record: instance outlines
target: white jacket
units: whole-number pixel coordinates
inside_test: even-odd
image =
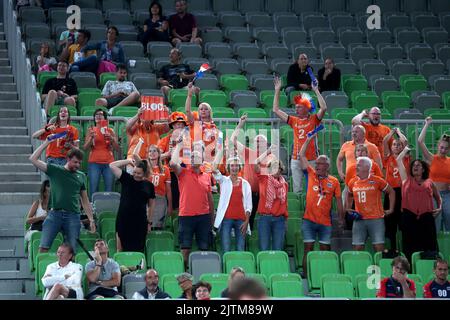
[[[77,294],[77,299],[83,300],[82,280],[83,268],[80,264],[76,263],[70,262],[64,267],[60,266],[58,260],[57,262],[52,263],[47,266],[46,271],[42,279],[42,283],[46,289],[45,294],[43,299],[45,300],[50,290],[55,284],[59,283],[64,285],[68,288],[75,290]],[[68,278],[64,277],[68,274]]]
[[[233,188],[233,185],[230,177],[223,176],[220,172],[213,174],[215,180],[220,184],[220,196],[214,224],[214,227],[219,228],[223,220],[229,204]],[[243,206],[245,212],[252,212],[252,194],[250,184],[245,179],[239,178],[242,182],[243,200]],[[248,225],[247,233],[250,234],[250,229]]]

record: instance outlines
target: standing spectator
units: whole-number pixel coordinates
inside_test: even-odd
[[[402,194],[401,189],[402,183],[397,163],[397,157],[403,149],[408,143],[407,139],[401,132],[399,128],[393,128],[389,134],[384,137],[383,144],[384,157],[383,160],[386,174],[385,178],[388,183],[393,189],[395,193],[395,199],[394,212],[390,215],[385,217],[386,239],[387,237],[390,241],[392,251],[397,249],[397,230],[399,230],[402,213]],[[403,165],[408,169],[410,162],[410,157],[408,154],[403,160]],[[384,208],[386,209],[390,207],[389,197],[385,197],[384,202]],[[398,138],[393,139],[394,134],[397,134]],[[393,142],[389,148],[389,141]]]
[[[54,105],[68,105],[75,106],[78,92],[77,86],[74,80],[68,77],[68,65],[66,61],[59,61],[57,67],[57,74],[56,78],[52,78],[46,81],[42,92],[41,99],[44,103],[44,107],[46,115],[48,115],[49,109],[51,107]]]
[[[59,260],[48,265],[41,281],[46,289],[43,300],[56,300],[68,298],[82,300],[83,298],[82,280],[83,268],[80,264],[71,262],[74,256],[74,250],[67,242],[59,246],[56,254],[58,259]]]
[[[163,14],[162,6],[159,2],[153,1],[149,7],[149,14],[150,18],[145,20],[143,27],[143,32],[138,35],[138,40],[143,44],[145,52],[147,49],[147,43],[153,41],[157,41],[170,42],[169,33],[169,24],[167,18]]]
[[[155,204],[155,192],[153,184],[146,180],[148,173],[148,165],[147,161],[136,162],[133,160],[120,160],[111,163],[109,165],[115,177],[118,179],[122,186],[120,203],[116,221],[116,229],[117,251],[135,251],[144,252],[146,235],[151,230],[153,213]],[[132,175],[120,169],[122,166],[135,164]]]
[[[315,108],[310,100],[303,96],[297,96],[294,98],[297,116],[290,116],[280,109],[279,108],[279,98],[281,87],[281,80],[277,77],[275,80],[275,94],[273,107],[273,111],[282,121],[287,123],[292,127],[294,135],[293,139],[294,143],[293,151],[291,161],[291,168],[293,183],[293,192],[298,193],[302,193],[302,185],[303,173],[300,167],[300,161],[298,155],[302,146],[307,138],[306,134],[314,130],[321,122],[327,109],[325,101],[319,91],[317,86],[313,85],[313,89],[317,96],[320,108],[317,114],[311,114]],[[306,156],[310,164],[314,166],[314,161],[317,157],[318,153],[317,143],[314,140],[309,146],[306,152]]]
[[[308,72],[307,71],[307,67],[309,67],[309,61],[308,57],[305,53],[299,54],[298,60],[289,67],[287,75],[287,84],[285,90],[287,96],[289,97],[291,92],[297,90],[311,90],[312,88],[311,84],[312,80]]]
[[[228,283],[228,287],[223,290],[221,294],[221,298],[229,298],[229,294],[230,288],[233,284],[234,281],[240,281],[246,277],[245,272],[243,268],[239,267],[233,267],[231,271],[230,272]]]
[[[450,158],[448,155],[449,152],[450,136],[445,134],[441,138],[438,143],[438,153],[434,155],[430,153],[424,142],[425,141],[426,133],[432,122],[432,117],[426,117],[425,124],[419,136],[418,141],[419,146],[422,151],[425,162],[430,166],[430,177],[433,181],[442,198],[442,214],[436,217],[436,231],[438,232],[444,229],[448,232],[450,231]]]
[[[306,259],[308,252],[314,250],[314,245],[317,237],[319,238],[320,250],[330,250],[332,228],[331,219],[331,213],[333,196],[336,200],[338,215],[343,226],[344,212],[342,202],[340,185],[338,179],[330,175],[329,176],[330,160],[326,155],[320,155],[315,162],[315,169],[310,165],[306,157],[306,150],[311,140],[314,139],[314,135],[310,135],[306,140],[300,150],[299,158],[300,162],[300,167],[304,172],[307,179],[306,208],[303,219],[302,228],[304,245],[303,268],[305,276],[307,271],[306,266],[307,266]]]
[[[150,145],[157,145],[160,139],[160,135],[165,133],[169,131],[170,129],[167,123],[161,123],[157,124],[152,120],[143,120],[142,117],[146,107],[141,107],[136,115],[128,120],[126,127],[126,130],[129,143],[127,158],[131,159],[135,149],[141,139],[143,143],[138,154],[141,159],[147,159]]]
[[[49,177],[52,190],[50,205],[51,209],[43,224],[40,248],[40,252],[48,252],[58,232],[62,232],[63,236],[75,251],[80,232],[80,208],[79,204],[81,200],[84,211],[90,222],[90,232],[95,234],[96,228],[95,223],[85,184],[86,178],[85,174],[79,170],[83,158],[83,154],[81,150],[75,148],[69,151],[67,155],[67,163],[63,166],[43,162],[39,159],[44,149],[48,147],[50,143],[48,139],[39,146],[29,158],[33,165],[43,172]]]
[[[114,161],[114,157],[113,150],[119,153],[120,149],[117,139],[113,129],[102,126],[102,121],[107,120],[107,112],[100,108],[96,110],[95,109],[93,117],[95,126],[89,128],[88,133],[85,139],[85,143],[83,148],[87,151],[89,150],[88,168],[89,188],[89,198],[92,199],[92,194],[98,191],[100,177],[103,176],[106,193],[113,191],[114,178],[111,170],[108,164]]]
[[[362,125],[365,129],[365,136],[367,140],[377,146],[380,154],[383,154],[383,140],[386,135],[391,131],[390,128],[382,124],[381,123],[381,112],[378,107],[374,107],[369,110],[371,111],[364,110],[359,114],[355,116],[352,120],[352,125]],[[361,120],[365,117],[369,119],[368,123]]]
[[[36,58],[36,63],[38,67],[38,73],[43,72],[45,72],[54,71],[57,64],[57,62],[55,58],[50,55],[50,48],[48,42],[43,42],[41,45],[40,54]]]
[[[78,36],[75,44],[73,44],[69,41],[64,48],[60,56],[60,60],[68,61],[71,66],[68,72],[73,72],[84,71],[89,72],[96,73],[97,69],[97,64],[91,62],[96,60],[96,51],[92,50],[85,52],[83,52],[84,47],[87,46],[91,36],[90,30],[80,29],[78,32]]]
[[[402,160],[410,149],[406,146],[397,158],[397,162],[400,176],[402,181],[402,218],[401,225],[402,231],[403,251],[406,257],[410,260],[413,253],[420,251],[437,251],[437,232],[434,219],[440,213],[442,204],[441,198],[438,189],[429,177],[429,167],[426,162],[417,159],[411,162],[408,174]],[[437,208],[433,208],[433,197],[436,202]]]
[[[249,230],[249,220],[252,209],[251,187],[247,181],[237,176],[241,170],[240,159],[236,157],[228,159],[227,164],[227,170],[231,176],[225,177],[216,168],[217,162],[214,163],[213,175],[215,179],[219,184],[220,188],[220,197],[213,227],[220,228],[220,235],[223,253],[231,250],[231,234],[233,229],[236,240],[236,251],[245,251],[245,236]]]
[[[169,58],[171,64],[164,65],[158,73],[158,83],[161,88],[161,90],[167,102],[168,99],[170,89],[179,89],[186,88],[188,84],[195,76],[195,72],[191,69],[189,65],[181,63],[182,54],[179,49],[175,48],[170,51]],[[198,95],[200,89],[194,86],[196,95]]]
[[[434,279],[429,282],[423,287],[424,293],[424,298],[443,298],[450,299],[450,281],[448,281],[448,262],[440,258],[435,261],[433,271],[435,275]]]
[[[35,132],[32,137],[42,140],[48,139],[49,135],[66,133],[66,135],[51,141],[46,151],[46,158],[47,163],[58,164],[56,165],[64,166],[67,161],[67,153],[73,148],[78,148],[79,144],[79,134],[77,129],[70,125],[70,114],[67,107],[64,106],[59,109],[55,124],[50,123],[43,128]]]
[[[283,250],[286,228],[286,221],[288,217],[287,202],[288,185],[283,176],[284,166],[280,160],[274,160],[269,163],[268,168],[268,174],[261,174],[260,161],[266,157],[267,153],[272,153],[272,149],[275,149],[273,145],[256,160],[255,169],[258,176],[260,195],[260,200],[258,206],[258,213],[260,216],[258,223],[258,227],[259,247],[260,251],[267,250]]]
[[[121,275],[120,268],[117,262],[110,258],[108,258],[109,249],[105,241],[101,239],[95,240],[94,249],[95,254],[94,256],[94,260],[88,262],[85,267],[86,275],[89,286],[89,293],[86,297],[87,300],[92,300],[100,298],[123,298],[119,293],[117,288],[121,283]]]
[[[211,286],[208,282],[200,281],[193,286],[192,290],[197,300],[210,300],[210,295],[212,287]]]
[[[324,63],[324,67],[319,70],[318,73],[319,88],[320,92],[327,91],[336,91],[340,90],[341,75],[341,71],[337,68],[335,66],[333,59],[327,57]]]
[[[148,179],[153,185],[155,189],[155,206],[152,218],[152,229],[162,230],[165,224],[166,216],[170,216],[172,213],[172,203],[171,182],[170,171],[167,165],[163,165],[161,158],[161,150],[155,145],[150,145],[148,153],[148,160],[150,173]],[[144,140],[140,140],[134,151],[134,157],[135,161],[140,161],[141,159],[138,154]]]
[[[42,231],[42,225],[44,221],[47,216],[47,214],[49,207],[48,207],[50,196],[50,187],[49,180],[44,180],[41,185],[40,191],[40,195],[39,199],[34,202],[31,207],[27,216],[26,221],[27,224],[30,224],[30,228],[25,235],[25,240],[27,244],[31,240],[31,235],[37,231]]]
[[[358,159],[360,157],[367,157],[369,156],[369,152],[366,144],[359,144],[355,146],[355,159]],[[348,167],[345,177],[345,185],[348,187],[350,181],[355,177],[356,177],[356,162]],[[370,175],[374,175],[376,176],[383,177],[383,173],[382,173],[380,168],[376,162],[372,159],[371,158],[372,165]]]
[[[134,293],[132,300],[144,300],[165,299],[171,299],[170,295],[160,289],[158,285],[159,283],[159,276],[156,270],[150,268],[146,273],[145,277],[146,287],[139,291]]]
[[[392,214],[395,202],[395,193],[383,178],[376,176],[371,176],[370,174],[372,163],[370,158],[366,157],[358,157],[356,166],[357,176],[349,182],[346,206],[346,211],[351,214],[356,211],[360,216],[360,219],[355,219],[352,231],[352,242],[354,250],[364,250],[366,240],[369,235],[375,251],[384,251],[385,233],[384,216]],[[381,200],[381,192],[385,192],[390,197],[390,206],[388,210],[383,211]],[[355,210],[351,210],[351,206],[355,200]]]
[[[193,289],[193,276],[190,274],[186,272],[183,273],[177,276],[177,280],[180,287],[183,293],[182,294],[178,299],[195,300],[196,300],[196,298],[193,294],[192,287]]]
[[[106,107],[111,110],[108,112],[112,113],[114,107],[123,106],[129,106],[138,104],[140,99],[140,94],[132,81],[126,81],[127,77],[127,67],[123,64],[118,64],[116,74],[116,80],[108,80],[103,88],[102,93],[102,98],[98,98],[95,102],[95,106],[101,106]]]
[[[169,17],[169,25],[171,30],[172,36],[172,43],[175,47],[179,42],[188,42],[195,43],[200,45],[202,44],[202,40],[198,35],[197,23],[195,17],[191,14],[187,12],[187,4],[185,0],[177,0],[175,3],[175,9],[177,13]]]
[[[72,70],[76,65],[81,69],[92,69],[97,65],[97,74],[99,77],[102,72],[116,72],[116,65],[125,63],[125,58],[124,51],[121,44],[118,42],[119,30],[114,26],[109,26],[107,30],[107,39],[103,41],[86,45],[82,50],[83,54],[85,54],[91,50],[97,50],[97,56],[90,56],[88,59],[77,62],[72,65]]]
[[[414,281],[407,278],[407,274],[410,269],[410,265],[408,261],[405,257],[399,256],[393,259],[392,264],[393,272],[391,277],[383,279],[380,284],[380,288],[377,293],[377,298],[416,298],[416,289]]]
[[[182,167],[180,164],[180,153],[183,142],[179,139],[173,151],[170,166],[178,178],[180,194],[179,217],[179,237],[181,253],[183,254],[185,265],[187,266],[188,260],[192,245],[193,235],[195,234],[196,241],[199,249],[203,251],[207,250],[209,245],[210,239],[211,224],[214,213],[214,207],[211,189],[211,177],[209,173],[202,172],[200,167],[203,163],[203,153],[197,150],[191,151],[191,165]]]

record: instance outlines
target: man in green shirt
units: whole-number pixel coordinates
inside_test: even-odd
[[[87,194],[85,184],[86,178],[84,173],[79,170],[83,158],[83,154],[81,150],[75,148],[69,151],[67,155],[67,163],[63,166],[45,163],[39,159],[42,153],[51,142],[52,134],[35,151],[29,158],[33,165],[48,175],[52,189],[51,200],[49,206],[50,210],[43,224],[40,248],[40,252],[48,252],[57,234],[60,230],[66,240],[73,248],[77,248],[77,242],[80,232],[80,209],[79,205],[80,199],[85,212],[89,218],[90,224],[90,230],[93,234],[96,230],[92,211]]]

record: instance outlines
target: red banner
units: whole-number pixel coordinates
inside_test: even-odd
[[[141,117],[142,120],[158,120],[156,121],[168,120],[169,114],[167,109],[164,103],[163,97],[159,96],[141,96],[141,107],[145,107],[145,111],[143,113]]]

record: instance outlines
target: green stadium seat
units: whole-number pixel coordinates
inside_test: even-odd
[[[233,267],[240,267],[247,273],[256,273],[256,267],[255,258],[252,252],[244,251],[231,251],[223,254],[222,261],[223,259],[223,269],[225,273],[230,273]]]
[[[182,108],[183,112],[184,111],[186,98],[187,98],[187,90],[185,89],[173,89],[169,91],[168,99],[169,103],[172,107],[173,108]],[[192,95],[192,106],[196,106],[197,104],[197,100],[196,95]]]
[[[382,94],[382,98],[383,108],[387,110],[392,113],[398,108],[410,108],[411,106],[411,100],[409,96],[405,93],[403,91],[399,91],[394,93],[386,95]]]
[[[172,273],[179,274],[184,272],[184,262],[182,254],[179,252],[171,251],[167,251],[163,252],[156,252],[152,254],[151,261],[151,265],[153,269],[157,270],[161,278],[164,274],[170,274]]]
[[[256,273],[246,273],[246,277],[251,278],[252,278],[258,281],[266,288],[268,288],[268,282],[267,278],[264,274]]]
[[[113,255],[113,259],[120,265],[118,266],[125,266],[129,267],[134,266],[141,266],[142,269],[144,269],[146,265],[145,255],[143,253],[139,252],[118,252]]]
[[[401,75],[399,79],[400,81],[400,87],[402,91],[405,91],[411,98],[412,92],[420,90],[427,90],[427,82],[425,78],[423,76],[419,75]]]
[[[297,217],[292,217],[290,216],[287,220],[287,226],[285,246],[289,249],[289,252],[295,248],[295,233],[299,230],[301,229],[302,221],[302,219]]]
[[[30,241],[29,260],[29,264],[30,270],[32,273],[35,269],[37,265],[36,264],[36,258],[40,253],[39,254],[39,249],[41,234],[41,232],[37,233],[33,233]],[[48,252],[51,253],[55,253],[60,245],[63,243],[63,237],[61,233],[58,233],[51,246]]]
[[[223,108],[228,107],[228,100],[227,96],[224,91],[218,90],[201,90],[199,96],[199,101],[200,103],[205,102],[209,104],[215,113],[216,108]]]
[[[51,106],[48,112],[49,116],[51,117],[55,117],[58,115],[59,111],[63,106],[61,105],[55,105]],[[78,115],[78,111],[76,107],[74,106],[68,105],[66,106],[71,116],[74,116]]]
[[[245,238],[247,239],[247,250],[250,251],[256,257],[259,252],[259,244],[257,234],[257,232],[254,232],[258,229],[256,227],[257,219],[255,219],[255,224],[252,233],[249,237]]]
[[[289,259],[287,253],[283,251],[260,251],[257,255],[257,269],[259,273],[264,274],[268,278],[275,273],[288,273],[290,270]]]
[[[90,92],[83,92],[79,94],[78,93],[78,98],[77,100],[78,106],[80,109],[80,111],[82,107],[89,106],[95,106],[95,100],[101,97],[101,93],[100,90],[97,92],[94,91]]]
[[[120,107],[115,107],[112,112],[112,115],[115,116],[120,116],[129,118],[133,117],[137,114],[138,110],[138,108],[137,107],[129,106],[118,106]]]
[[[182,291],[180,287],[176,278],[177,278],[178,274],[166,274],[161,277],[160,278],[162,290],[167,293],[174,299],[178,298],[182,295]]]
[[[214,118],[235,118],[237,117],[233,109],[226,107],[215,107],[213,111],[213,114]]]
[[[83,268],[84,271],[85,269],[86,264],[91,260],[85,252],[79,252],[81,253],[77,253],[75,257],[75,263],[76,263],[80,264]],[[88,293],[88,282],[85,271],[84,273],[83,271],[82,282],[83,290],[85,294]]]
[[[308,283],[310,290],[315,290],[319,289],[321,285],[321,277],[326,274],[335,274],[340,273],[339,264],[339,259],[338,255],[334,252],[330,251],[312,251],[307,253],[308,279]]]
[[[57,257],[55,253],[39,253],[36,259],[35,285],[35,293],[37,296],[41,296],[45,293],[45,289],[42,282],[42,279],[45,273],[47,266],[52,263],[57,261]]]
[[[356,277],[356,296],[361,299],[367,299],[376,298],[376,295],[377,291],[376,287],[370,289],[367,284],[368,276],[369,275],[359,275],[357,276]]]
[[[222,273],[205,273],[200,276],[200,281],[205,281],[211,284],[211,288],[210,297],[213,298],[220,298],[221,296],[222,291],[226,289],[228,285],[228,274]]]
[[[43,89],[45,85],[45,84],[49,79],[54,78],[57,76],[57,72],[56,71],[54,72],[42,72],[38,74],[38,78],[37,81],[39,89],[39,92],[42,94]]]
[[[450,232],[448,231],[446,232],[439,232],[437,235],[438,244],[439,250],[442,254],[443,256],[447,258],[450,257]]]
[[[342,124],[346,125],[351,124],[351,122],[354,116],[355,116],[358,114],[357,110],[353,110],[349,109],[348,111],[338,113],[334,119],[342,122]]]
[[[377,96],[375,92],[371,91],[363,90],[356,90],[351,93],[351,97],[352,107],[360,112],[365,109],[370,109],[371,107],[378,106],[379,102],[378,96]]]
[[[223,89],[228,96],[230,92],[234,90],[247,90],[249,86],[249,82],[245,76],[236,74],[225,74],[220,76],[220,84]]]
[[[450,91],[445,91],[447,92],[442,93],[442,103],[445,109],[450,110]]]
[[[289,199],[288,197],[288,207],[289,217],[297,217],[299,218],[303,216],[303,212],[301,212],[301,204],[299,199]]]
[[[117,251],[117,242],[115,238],[113,239],[111,239],[107,240],[107,244],[109,249],[109,256],[114,256],[114,255]]]
[[[441,120],[439,119],[445,120],[449,120],[450,118],[450,111],[445,109],[440,109],[435,108],[431,109],[425,110],[425,117],[429,116],[433,118],[435,120]]]
[[[243,114],[247,114],[248,118],[266,118],[268,117],[266,112],[262,109],[258,108],[240,108],[238,111],[238,117],[241,117]]]
[[[174,251],[175,247],[173,233],[168,231],[153,231],[147,234],[146,243],[146,250],[145,250],[147,261],[147,267],[150,268],[151,264],[151,257],[154,252],[163,251]]]
[[[321,297],[326,298],[343,298],[352,299],[355,297],[354,290],[351,277],[347,275],[339,274],[326,274],[321,277]]]
[[[304,297],[304,293],[302,280],[299,274],[293,273],[282,273],[280,274],[273,274],[269,279],[270,289],[270,293],[272,297],[283,298],[293,298]]]
[[[104,219],[116,219],[117,215],[117,213],[116,212],[108,211],[101,211],[97,216],[97,220],[99,225],[101,224]]]
[[[266,108],[271,110],[273,107],[274,94],[274,90],[262,90],[260,93],[259,98],[260,102],[264,109],[266,109]],[[279,105],[280,108],[284,108],[288,106],[288,98],[284,92],[280,92]]]
[[[107,239],[106,234],[109,232],[114,232],[115,234],[116,218],[104,218],[99,225],[100,232],[102,239]]]
[[[423,282],[425,281],[420,275],[416,274],[408,274],[407,277],[413,281],[414,281],[416,288],[416,298],[423,298],[423,285],[427,282]]]
[[[423,280],[422,283],[431,277],[433,273],[434,264],[435,260],[429,260],[421,259],[421,252],[416,252],[412,254],[411,261],[412,269],[412,273],[421,276],[422,280]],[[439,255],[442,259],[444,259],[443,255],[440,252]]]
[[[342,273],[351,276],[354,283],[356,286],[356,276],[362,274],[367,274],[367,268],[373,264],[372,257],[368,252],[360,251],[343,251],[340,256]]]
[[[100,88],[103,88],[107,81],[112,80],[110,81],[115,81],[116,79],[116,74],[112,72],[105,72],[100,75]]]
[[[368,83],[365,77],[361,75],[342,75],[341,78],[342,91],[343,91],[348,95],[346,96],[351,96],[351,93],[356,90],[367,90],[368,88]]]

